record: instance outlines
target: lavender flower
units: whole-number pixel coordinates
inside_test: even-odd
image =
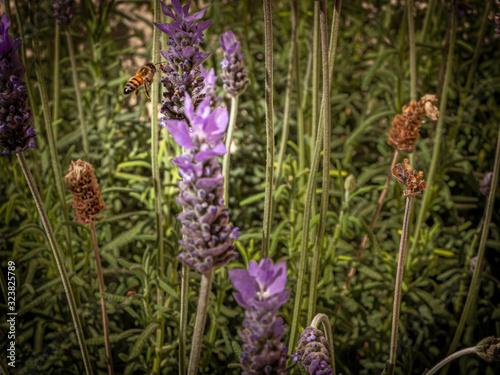
[[[294,362],[299,363],[302,368],[307,371],[308,374],[315,375],[322,375],[333,374],[331,367],[330,351],[328,342],[321,331],[313,327],[307,327],[302,333],[297,346],[297,351],[291,355],[293,356]]]
[[[217,78],[213,68],[209,71],[200,66],[201,75],[204,77],[206,97],[210,98],[210,106],[213,110],[222,100],[222,98],[216,96],[215,85]]]
[[[63,25],[69,25],[72,21],[75,15],[75,0],[55,0],[52,7],[54,12],[54,16],[56,19],[58,24]]]
[[[223,178],[218,160],[218,156],[226,153],[226,149],[221,139],[228,122],[227,108],[220,107],[211,112],[208,97],[200,104],[195,115],[193,100],[187,93],[184,102],[186,118],[191,125],[191,130],[186,122],[177,120],[170,120],[166,122],[166,126],[176,142],[185,149],[183,156],[174,158],[172,162],[179,167],[179,175],[184,179],[178,183],[181,191],[177,201],[183,208],[183,212],[177,216],[181,222],[183,239],[179,242],[185,250],[178,255],[178,259],[192,268],[203,273],[223,265],[237,257],[232,241],[239,237],[239,229],[227,224],[229,220],[228,209],[224,204],[223,195]]]
[[[493,172],[487,172],[479,182],[479,188],[480,192],[484,195],[486,195],[490,192],[493,176]]]
[[[240,44],[236,39],[234,34],[232,31],[228,31],[220,36],[220,43],[224,53],[224,58],[221,63],[222,68],[222,72],[221,76],[223,81],[223,88],[232,96],[236,96],[244,92],[248,84],[248,77],[243,62],[244,55],[241,52],[241,48]]]
[[[6,14],[4,12],[0,24],[0,146],[3,147],[3,154],[9,154],[18,153],[30,148],[36,148],[36,143],[34,139],[35,133],[32,123],[32,115],[31,110],[28,105],[28,95],[24,83],[21,79],[25,73],[26,69],[19,59],[18,50],[22,43],[21,39],[14,39],[7,33],[11,23]]]
[[[500,362],[500,338],[492,336],[484,339],[479,342],[476,346],[477,351],[477,355],[486,361],[491,362]]]
[[[285,374],[287,355],[287,347],[281,342],[285,330],[282,318],[277,317],[278,309],[289,300],[291,290],[285,290],[287,278],[286,271],[286,261],[273,265],[270,259],[265,258],[258,264],[254,261],[250,261],[249,270],[237,269],[229,271],[229,276],[238,293],[233,294],[239,304],[246,309],[243,325],[245,329],[238,332],[243,342],[241,362],[244,375],[271,374]]]
[[[189,15],[190,1],[182,7],[179,0],[172,0],[173,11],[162,2],[162,10],[165,15],[174,19],[173,23],[158,24],[154,23],[157,28],[171,37],[167,43],[169,47],[167,51],[161,50],[162,55],[166,58],[167,64],[162,68],[165,74],[162,78],[162,82],[165,88],[163,103],[161,113],[165,116],[160,123],[165,127],[165,121],[172,119],[185,120],[184,107],[185,92],[190,95],[195,110],[205,97],[204,86],[204,79],[199,68],[202,63],[209,57],[210,53],[200,51],[198,45],[203,42],[203,31],[209,27],[211,20],[196,22],[203,17],[208,6],[193,15]]]

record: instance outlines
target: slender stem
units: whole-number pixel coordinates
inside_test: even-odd
[[[224,187],[224,200],[227,207],[229,207],[229,180],[230,158],[230,150],[232,142],[233,134],[238,112],[238,102],[239,96],[231,96],[231,108],[229,122],[228,126],[226,139],[225,143],[227,151],[223,158],[223,165]]]
[[[432,156],[430,169],[427,178],[427,185],[428,187],[424,194],[421,204],[417,221],[415,228],[412,245],[408,255],[408,263],[411,264],[411,257],[414,255],[417,245],[421,228],[427,211],[427,206],[433,189],[434,177],[436,172],[443,135],[443,130],[445,114],[446,113],[448,89],[451,77],[453,64],[453,58],[456,35],[456,17],[454,16],[455,8],[455,4],[453,8],[449,48],[446,72],[440,103],[440,117],[439,117],[436,129],[436,136],[434,140],[434,147]]]
[[[157,111],[160,88],[160,80],[155,80],[151,86],[151,109],[152,114],[151,125],[151,152],[152,176],[154,189],[155,203],[156,235],[157,257],[157,277],[163,280],[165,272],[163,220],[161,179],[159,167],[158,142],[159,127],[158,124],[158,115]],[[159,326],[156,333],[156,340],[155,357],[153,367],[153,373],[158,375],[161,371],[162,348],[164,341],[164,336],[165,318],[159,308],[158,314]],[[152,62],[160,61],[159,42],[159,33],[158,28],[153,27],[153,41]],[[160,1],[154,1],[154,21],[160,24]],[[164,303],[164,294],[161,288],[157,286],[157,303],[159,307],[163,307]]]
[[[287,77],[287,83],[285,97],[282,132],[278,157],[278,161],[276,169],[275,185],[279,186],[281,177],[282,167],[284,160],[289,133],[290,105],[292,93],[293,76],[293,72],[295,61],[295,57],[297,44],[295,42],[295,37],[297,33],[297,21],[296,0],[292,0],[291,3],[292,8],[291,25],[292,25],[291,36],[292,44],[289,53],[289,61]]]
[[[390,349],[389,366],[387,372],[389,375],[393,375],[395,369],[397,349],[397,340],[399,324],[401,299],[402,299],[402,290],[404,266],[408,231],[408,225],[411,208],[412,196],[406,198],[406,204],[403,224],[400,244],[398,260],[394,299],[391,336]]]
[[[38,27],[34,28],[35,37],[33,43],[33,47],[35,58],[35,68],[38,82],[44,117],[51,162],[54,175],[54,179],[56,184],[56,189],[61,206],[61,209],[63,216],[65,222],[69,222],[69,213],[68,213],[63,185],[63,180],[56,143],[48,97],[42,66],[41,56],[39,44]],[[68,248],[67,249],[66,255],[69,259],[68,262],[70,272],[74,272],[74,259],[71,241],[71,230],[70,226],[65,225],[65,231]],[[36,9],[34,9],[35,26],[37,26],[36,17]]]
[[[319,1],[314,1],[314,14],[313,37],[313,59],[312,66],[313,64],[312,83],[312,104],[311,147],[311,159],[314,154],[314,148],[312,144],[317,138],[317,127],[319,116],[319,90],[320,82],[319,78],[320,70],[320,55],[319,44],[320,38],[319,23]]]
[[[47,236],[48,241],[54,257],[68,302],[68,306],[70,311],[75,329],[76,337],[80,347],[85,368],[86,374],[88,375],[93,373],[89,355],[86,346],[82,327],[78,313],[76,303],[64,263],[54,234],[40,195],[40,193],[28,166],[23,152],[16,155],[17,156],[38,210],[42,224]]]
[[[304,117],[301,104],[302,102],[301,72],[300,57],[297,26],[298,22],[298,0],[292,0],[292,17],[295,18],[295,32],[293,36],[292,43],[295,44],[295,77],[297,100],[296,104],[297,110],[297,134],[299,150],[298,158],[299,160],[299,171],[301,172],[306,169],[306,159],[305,140],[306,134],[304,126]],[[304,174],[301,173],[298,179],[298,186],[299,192],[304,187]]]
[[[108,361],[107,366],[109,375],[114,374],[112,356],[110,344],[109,339],[109,333],[108,318],[106,310],[106,306],[104,297],[105,289],[102,270],[100,257],[97,239],[95,225],[93,221],[91,224],[91,231],[94,250],[94,254],[96,261],[99,289],[101,296],[101,308],[103,327],[104,340],[105,346],[106,356]]]
[[[408,31],[409,43],[410,74],[410,101],[417,101],[417,84],[416,86],[417,78],[416,55],[415,38],[415,32],[413,12],[414,8],[414,0],[407,0]]]
[[[270,240],[272,224],[273,190],[274,154],[274,137],[273,106],[273,42],[272,19],[272,0],[263,0],[265,35],[265,73],[266,127],[266,137],[267,141],[266,152],[266,166],[265,193],[263,229],[262,258],[268,257],[270,245]]]
[[[180,312],[179,335],[179,375],[186,375],[186,336],[188,316],[188,302],[189,274],[189,267],[183,263],[182,267],[181,280]]]
[[[68,27],[65,31],[66,35],[72,71],[72,77],[75,91],[78,114],[82,136],[84,154],[86,159],[89,160],[89,150],[88,131],[86,122],[84,117],[83,104],[80,88],[75,55],[74,50],[73,40]]]
[[[462,356],[469,354],[476,354],[477,352],[477,348],[475,347],[470,347],[461,350],[450,355],[441,361],[436,365],[428,372],[424,375],[432,375],[437,373],[439,369],[446,365],[447,365],[452,361]]]
[[[429,0],[423,25],[419,40],[420,43],[425,43],[426,36],[431,17],[432,17],[434,11],[434,7],[436,2],[436,0]]]
[[[483,268],[482,265],[486,247],[491,219],[494,208],[495,195],[498,184],[498,179],[500,171],[500,124],[499,126],[499,130],[494,164],[493,175],[484,216],[485,216],[477,255],[477,265],[474,270],[466,301],[463,308],[459,323],[456,329],[448,354],[453,353],[458,345],[466,323],[473,302],[477,296],[478,292],[480,276]],[[444,374],[446,369],[441,372]]]
[[[335,355],[334,346],[333,333],[331,325],[328,316],[322,313],[315,316],[311,323],[311,327],[318,329],[318,326],[321,322],[323,326],[324,335],[325,333],[329,346],[331,363],[332,375],[335,375],[336,372],[335,367]]]
[[[379,214],[380,214],[383,204],[388,189],[386,188],[381,191],[376,209],[372,218],[369,225],[369,230],[372,231]],[[386,187],[388,187],[392,178],[392,170],[395,165],[399,155],[399,151],[396,149],[394,153],[389,172],[384,185]],[[347,278],[343,286],[343,290],[347,290],[349,288],[351,279],[356,274],[356,269],[354,266],[350,268]],[[356,256],[356,262],[358,262],[362,255],[367,244],[368,240],[368,235],[365,235],[363,239],[360,247]],[[337,304],[336,313],[340,308],[342,304]],[[345,295],[343,291],[341,295]]]
[[[59,116],[60,100],[60,74],[61,76],[60,67],[60,25],[55,21],[54,48],[54,62],[53,85],[53,119],[54,123],[58,121]],[[57,138],[57,128],[58,127],[54,126],[54,131]]]
[[[9,372],[7,368],[1,359],[0,360],[0,374],[3,375],[9,375]],[[9,18],[10,20],[10,17]]]
[[[202,344],[206,319],[207,309],[209,302],[209,296],[212,283],[213,271],[202,274],[200,289],[200,292],[197,309],[190,356],[188,370],[188,375],[197,375],[199,360],[201,354]]]
[[[320,115],[318,133],[316,141],[308,179],[302,224],[302,235],[299,266],[299,272],[295,298],[291,330],[288,348],[291,354],[297,338],[298,324],[302,302],[306,268],[307,266],[307,254],[309,246],[309,231],[311,215],[316,182],[316,174],[319,167],[320,157],[323,141],[323,127],[325,112],[322,104]],[[334,22],[332,25],[329,52],[329,60],[328,64],[329,82],[332,82],[333,71],[336,52],[340,11],[334,17]],[[340,10],[341,0],[337,0],[338,4],[334,9],[334,13],[338,9]]]
[[[317,283],[319,275],[320,257],[326,225],[326,217],[328,209],[329,195],[330,176],[329,172],[330,168],[330,144],[331,140],[330,97],[329,69],[328,68],[328,35],[326,7],[326,0],[320,0],[320,26],[322,58],[323,84],[323,88],[322,109],[325,114],[322,118],[323,121],[322,126],[324,134],[323,137],[323,159],[322,188],[319,224],[315,239],[313,253],[313,260],[310,277],[307,316],[309,321],[314,316],[316,307]],[[333,18],[335,21],[335,12]]]

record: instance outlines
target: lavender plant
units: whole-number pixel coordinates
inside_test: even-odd
[[[258,265],[255,261],[251,261],[248,270],[242,269],[229,270],[229,276],[235,288],[238,292],[234,294],[235,299],[245,310],[244,329],[238,332],[243,342],[241,360],[244,375],[275,374],[285,374],[287,356],[287,348],[282,341],[285,330],[282,318],[277,316],[280,307],[286,303],[290,296],[290,290],[285,290],[287,278],[286,267],[286,261],[274,265],[270,259],[264,257]]]
[[[323,332],[316,328],[311,326],[306,328],[301,335],[297,347],[297,351],[292,354],[293,360],[301,366],[308,374],[315,375],[325,375],[334,374],[331,367],[330,350],[329,345],[327,340],[324,336]]]
[[[162,10],[165,15],[173,19],[174,23],[154,24],[158,29],[167,34],[170,38],[168,42],[169,49],[160,51],[168,63],[162,68],[165,75],[161,78],[165,89],[163,96],[161,112],[164,116],[161,121],[164,127],[167,120],[173,119],[182,120],[186,119],[184,104],[185,93],[190,96],[195,110],[204,99],[206,95],[204,89],[205,81],[199,68],[202,63],[210,56],[209,52],[200,51],[199,44],[203,42],[203,32],[210,26],[211,20],[198,22],[204,15],[208,6],[193,15],[189,15],[190,1],[182,7],[179,0],[172,0],[173,10],[162,2]]]

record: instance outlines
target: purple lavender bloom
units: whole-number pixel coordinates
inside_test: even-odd
[[[203,76],[205,81],[205,85],[206,97],[210,98],[210,106],[213,110],[222,100],[222,98],[216,96],[215,85],[217,78],[213,68],[209,71],[200,66],[201,75]]]
[[[6,14],[4,12],[0,24],[0,147],[3,147],[3,154],[9,154],[18,153],[30,148],[36,148],[36,143],[34,139],[35,133],[32,123],[32,115],[31,110],[28,105],[28,95],[22,78],[26,70],[19,58],[18,51],[22,43],[21,39],[14,39],[7,33],[11,23]]]
[[[487,195],[489,192],[490,191],[493,177],[493,172],[487,172],[479,182],[480,191],[483,195]]]
[[[165,74],[162,78],[162,82],[165,88],[163,103],[161,112],[165,117],[162,122],[170,119],[185,120],[184,109],[184,97],[186,92],[191,97],[195,110],[206,96],[204,89],[205,82],[200,70],[200,65],[209,57],[210,53],[200,51],[198,45],[203,42],[203,31],[209,27],[211,20],[198,22],[205,14],[207,7],[192,15],[189,15],[190,1],[182,7],[179,0],[172,0],[173,11],[162,2],[162,11],[167,16],[173,18],[174,22],[170,24],[160,24],[154,23],[157,28],[171,37],[167,43],[169,47],[167,51],[160,51],[168,63],[162,68]]]
[[[54,0],[52,8],[54,12],[54,16],[56,19],[58,24],[63,25],[69,25],[72,21],[75,15],[75,0]]]
[[[245,329],[240,331],[239,334],[243,341],[241,363],[244,375],[273,374],[286,374],[287,348],[281,341],[285,331],[282,318],[277,317],[278,309],[287,302],[290,296],[290,290],[285,290],[287,278],[286,269],[286,261],[273,265],[270,259],[264,258],[258,264],[254,261],[250,262],[249,269],[235,269],[229,271],[229,276],[238,293],[234,293],[234,297],[239,304],[246,309],[243,325]]]
[[[224,53],[224,58],[221,63],[222,71],[221,77],[223,81],[224,89],[232,96],[236,96],[244,92],[248,84],[248,76],[245,70],[243,59],[245,57],[241,52],[241,46],[232,31],[228,31],[220,36],[220,43]]]
[[[228,120],[227,108],[221,107],[210,112],[210,99],[205,99],[199,106],[195,114],[194,103],[187,93],[184,101],[186,118],[191,127],[185,122],[177,120],[167,120],[166,126],[176,142],[184,148],[184,154],[171,160],[179,167],[179,175],[183,178],[178,184],[180,188],[180,194],[177,199],[178,203],[183,207],[183,212],[177,216],[182,225],[181,233],[183,237],[180,243],[185,250],[178,255],[178,259],[192,268],[202,273],[208,272],[223,265],[237,257],[233,242],[240,234],[238,229],[228,224],[229,219],[228,210],[224,203],[223,194],[224,190],[220,164],[217,157],[226,153],[226,149],[222,141],[222,136],[227,126]]]
[[[330,351],[328,342],[321,331],[313,327],[307,327],[302,333],[297,346],[297,351],[292,354],[292,358],[310,375],[324,375],[333,374],[331,367]]]

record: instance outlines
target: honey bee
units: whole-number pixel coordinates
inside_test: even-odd
[[[150,98],[148,87],[153,83],[154,76],[157,71],[156,65],[160,65],[160,69],[164,68],[162,64],[154,64],[151,62],[144,64],[140,69],[138,69],[134,77],[131,78],[127,83],[124,88],[124,95],[127,95],[133,92],[135,92],[136,97],[139,92],[139,88],[144,84],[144,90],[146,95],[149,100]]]

